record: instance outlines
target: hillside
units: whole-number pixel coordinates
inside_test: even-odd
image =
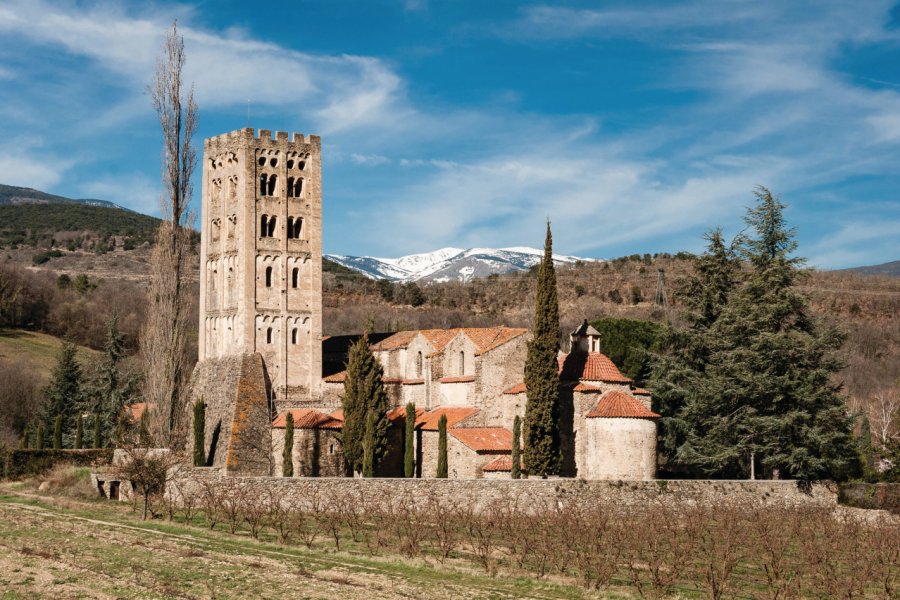
[[[856,267],[844,270],[866,275],[872,275],[896,277],[900,277],[900,260],[898,260],[876,265]]]
[[[0,330],[0,360],[13,360],[27,366],[30,372],[37,375],[41,381],[45,381],[49,379],[57,358],[62,342],[59,338],[42,333],[15,329]],[[78,359],[83,364],[87,364],[96,359],[101,353],[81,346],[78,351]]]

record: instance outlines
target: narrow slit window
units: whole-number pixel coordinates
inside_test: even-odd
[[[276,234],[276,222],[277,218],[274,215],[269,218],[268,225],[268,237],[276,237],[275,232]]]
[[[293,217],[288,217],[287,222],[287,238],[291,240],[294,236],[293,235],[293,225],[294,221]]]
[[[416,358],[416,377],[420,379],[423,375],[423,355],[421,351],[418,351]]]
[[[265,273],[265,283],[266,287],[272,287],[272,277],[273,271],[272,267],[267,267]]]
[[[292,271],[292,288],[296,289],[297,287],[298,289],[299,279],[299,268],[295,267]]]
[[[303,178],[297,178],[294,184],[294,189],[293,196],[298,198],[301,197],[303,185]]]
[[[461,351],[459,355],[459,375],[465,375],[465,352]]]
[[[276,189],[277,175],[272,174],[268,180],[268,196],[272,196],[276,195]]]
[[[293,220],[293,224],[289,223],[289,226],[292,230],[291,236],[295,239],[301,239],[302,227],[303,220],[301,217],[297,217],[297,218]]]
[[[264,214],[260,219],[260,237],[267,237],[268,233],[268,216]]]
[[[267,192],[268,185],[267,184],[267,175],[263,173],[260,177],[260,196],[265,196]]]
[[[292,344],[297,344],[298,332],[299,331],[296,328],[292,329]]]
[[[287,195],[290,199],[290,197],[294,197],[294,186],[295,178],[293,177],[288,177],[287,182]]]
[[[271,345],[272,341],[272,337],[273,331],[271,327],[267,328],[266,337],[266,343]]]

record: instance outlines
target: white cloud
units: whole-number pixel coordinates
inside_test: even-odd
[[[2,151],[0,155],[0,182],[9,185],[39,189],[45,191],[51,188],[60,181],[65,170],[59,161],[48,160],[47,156],[43,155],[38,157],[25,153]]]

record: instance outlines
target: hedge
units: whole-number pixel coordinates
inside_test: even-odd
[[[39,475],[48,471],[58,464],[67,464],[77,467],[105,466],[112,464],[113,449],[109,448],[83,450],[68,449],[54,450],[50,449],[36,450],[8,450],[0,456],[2,464],[2,479],[10,479]]]
[[[868,483],[855,482],[839,484],[839,503],[857,508],[887,510],[895,514],[900,514],[900,483],[880,483],[874,484]]]

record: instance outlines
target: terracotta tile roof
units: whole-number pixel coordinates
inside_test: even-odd
[[[471,376],[456,376],[444,377],[439,380],[440,383],[456,383],[475,382],[475,376]]]
[[[401,381],[402,386],[403,385],[417,385],[424,384],[424,379],[406,379]]]
[[[588,419],[597,417],[606,418],[657,418],[660,416],[646,408],[639,400],[628,394],[617,390],[613,390],[608,392],[601,397],[593,409],[585,415]]]
[[[383,377],[382,379],[383,383],[388,384],[400,384],[404,381],[403,378],[397,377]]]
[[[323,381],[329,383],[343,383],[346,378],[346,371],[341,371],[341,372],[330,375],[323,378]]]
[[[387,416],[389,421],[393,422],[399,419],[405,420],[406,412],[405,406],[401,406],[393,409],[389,411]],[[420,408],[415,408],[415,414],[416,422],[423,415],[424,415],[426,411]],[[341,409],[341,419],[343,416],[343,412]]]
[[[336,419],[343,421],[344,419],[344,413],[342,408],[334,411],[330,414],[330,416]]]
[[[461,330],[473,343],[477,348],[476,354],[481,355],[515,338],[527,333],[527,329],[521,328],[510,328],[503,326],[488,328],[466,328]]]
[[[404,331],[396,333],[378,343],[373,345],[373,350],[380,351],[389,351],[407,347],[417,335],[421,334],[435,350],[429,356],[442,352],[449,343],[460,334],[466,335],[476,347],[476,354],[480,355],[493,349],[519,336],[527,333],[527,329],[521,328],[510,328],[503,326],[480,328],[433,329]]]
[[[452,428],[447,432],[471,449],[477,452],[511,452],[512,448],[512,432],[502,427],[481,427],[477,428]]]
[[[435,353],[440,353],[459,333],[460,329],[431,329],[429,330],[421,330],[420,332],[432,346],[435,350]]]
[[[632,393],[636,395],[648,396],[652,396],[652,392],[646,389],[642,388],[634,388],[633,390],[632,388]]]
[[[438,422],[442,414],[446,414],[447,418],[447,425],[448,429],[454,426],[469,417],[479,412],[477,408],[471,407],[443,407],[425,413],[421,416],[417,418],[416,425],[417,428],[428,431],[438,431]]]
[[[482,471],[487,472],[512,472],[512,460],[511,455],[502,455],[499,456],[482,467]],[[520,469],[524,472],[524,465],[522,464],[520,458]]]
[[[527,392],[526,391],[526,387],[525,383],[520,383],[504,391],[503,394],[508,394],[513,395]]]
[[[294,419],[294,427],[297,429],[312,429],[316,428],[320,429],[341,430],[343,423],[343,418],[336,418],[332,415],[328,415],[314,409],[302,408],[300,409],[290,409],[279,414],[273,422],[271,427],[281,429],[286,428],[286,419],[288,411],[292,414]]]
[[[155,403],[148,403],[143,402],[139,403],[135,403],[124,407],[127,412],[128,418],[134,422],[139,422],[148,408],[155,407]]]
[[[580,382],[572,388],[574,392],[589,393],[599,393],[603,391],[600,387],[593,385],[585,383]]]
[[[560,380],[565,381],[585,380],[592,381],[599,381],[611,383],[630,383],[632,380],[622,374],[612,361],[605,355],[595,352],[586,353],[582,352],[575,352],[560,356],[558,360],[560,369]]]
[[[373,351],[388,351],[407,347],[409,344],[415,337],[418,332],[414,330],[398,332],[373,345],[372,348]]]

